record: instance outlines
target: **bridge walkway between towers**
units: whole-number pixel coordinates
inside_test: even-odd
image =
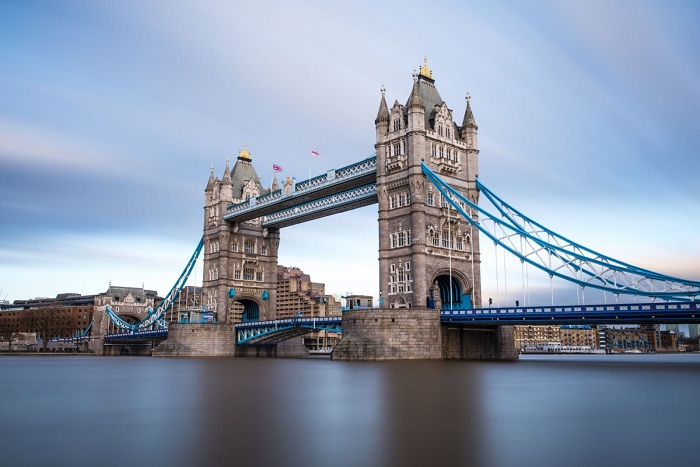
[[[254,197],[242,203],[230,205],[223,219],[229,222],[242,222],[262,217],[263,227],[284,227],[377,203],[376,184],[376,155],[340,169],[329,170],[325,174],[294,184],[287,191],[283,188],[258,197]]]

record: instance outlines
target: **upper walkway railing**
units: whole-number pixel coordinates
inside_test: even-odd
[[[258,197],[254,197],[244,202],[230,205],[227,210],[224,219],[230,222],[243,222],[324,198],[370,184],[376,183],[376,154],[368,158],[339,169],[328,170],[324,175],[317,176],[301,182],[296,182],[288,189],[283,188]]]

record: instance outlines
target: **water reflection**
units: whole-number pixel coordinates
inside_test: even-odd
[[[175,466],[218,465],[305,466],[449,466],[670,465],[696,465],[692,447],[700,436],[698,408],[695,397],[700,380],[700,356],[593,357],[527,357],[518,362],[333,362],[323,359],[161,359],[138,357],[12,356],[0,358],[0,449],[3,465],[164,465]]]

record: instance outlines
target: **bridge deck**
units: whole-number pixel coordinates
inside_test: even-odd
[[[457,323],[486,324],[533,324],[548,325],[571,324],[629,324],[700,323],[700,302],[664,302],[656,303],[587,305],[566,306],[486,308],[457,310],[441,310],[441,320],[442,324]]]
[[[295,184],[292,192],[286,195],[282,189],[254,198],[242,203],[230,205],[223,219],[229,222],[241,222],[267,216],[275,217],[272,219],[263,219],[263,225],[268,226],[283,227],[367,205],[376,203],[376,157],[375,156],[336,170],[330,170],[325,174]]]

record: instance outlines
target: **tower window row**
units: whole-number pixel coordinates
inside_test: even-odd
[[[393,194],[389,196],[389,208],[394,209],[396,208],[410,205],[410,197],[408,192],[402,192],[400,193]]]
[[[444,229],[441,233],[430,230],[428,234],[428,244],[429,244],[435,247],[439,247],[461,251],[464,251],[471,241],[468,236],[459,235],[454,232],[450,232]]]
[[[403,262],[399,260],[398,264],[394,263],[390,263],[390,271],[388,287],[389,294],[392,294],[408,292],[412,292],[412,280],[410,272],[410,262]]]
[[[410,230],[401,230],[403,231],[395,232],[390,234],[390,248],[397,248],[411,245],[411,234]]]
[[[217,307],[218,295],[218,290],[214,289],[216,290],[211,290],[207,292],[207,298],[206,302],[208,310],[216,311]]]
[[[458,150],[448,147],[447,148],[443,145],[439,145],[435,143],[431,143],[431,156],[435,158],[445,158],[456,162],[458,159]]]
[[[219,271],[217,266],[213,266],[215,267],[210,268],[208,272],[209,272],[209,280],[217,280],[219,277]]]
[[[263,271],[257,270],[251,267],[243,267],[242,270],[239,266],[234,268],[233,273],[233,279],[235,280],[254,281],[261,282],[264,280],[264,276]]]
[[[402,155],[400,154],[405,154],[405,140],[401,140],[391,145],[390,154],[390,155],[397,156]]]
[[[218,240],[216,240],[209,243],[209,253],[216,253],[220,251],[220,244]]]
[[[441,124],[439,125],[438,126],[438,132],[439,136],[446,136],[447,138],[451,138],[451,129],[448,127],[444,128],[442,124]]]
[[[243,247],[243,252],[246,254],[255,254],[257,250],[256,247],[256,241],[252,239],[244,240]],[[239,252],[240,250],[239,242],[235,241],[232,241],[231,246],[231,252]],[[267,247],[265,244],[261,244],[259,248],[259,255],[267,255]]]

